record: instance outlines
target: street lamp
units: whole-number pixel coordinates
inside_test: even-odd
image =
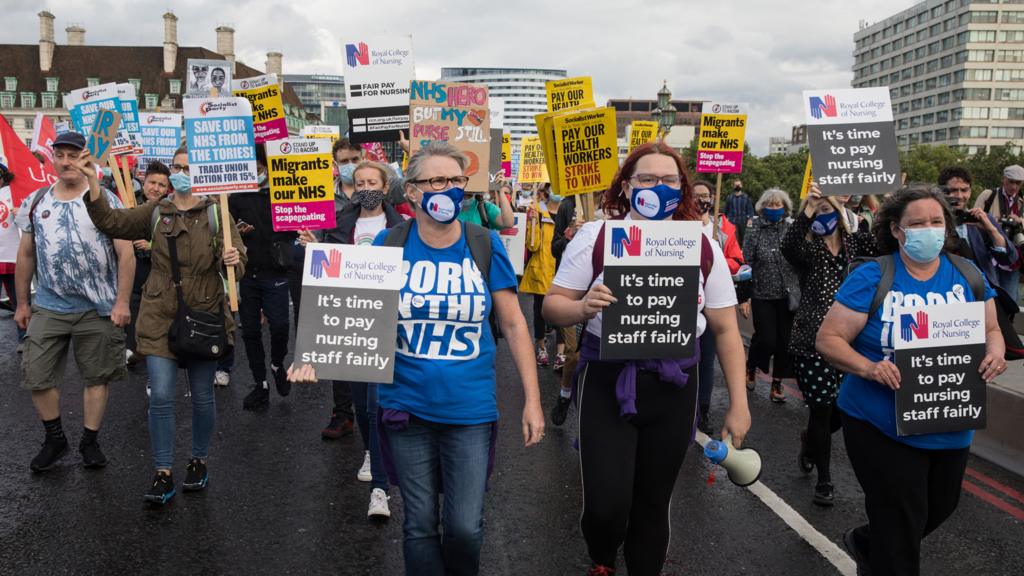
[[[667,87],[667,80],[665,80],[662,87],[657,94],[658,105],[651,113],[652,120],[658,123],[662,137],[666,137],[675,123],[677,110],[671,103],[671,92]]]

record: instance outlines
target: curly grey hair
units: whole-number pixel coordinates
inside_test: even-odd
[[[792,201],[786,192],[778,188],[769,188],[762,193],[755,206],[755,211],[762,214],[762,210],[765,204],[772,202],[774,200],[781,200],[786,208],[787,213],[793,212]]]

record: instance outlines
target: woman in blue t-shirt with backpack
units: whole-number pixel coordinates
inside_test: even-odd
[[[382,451],[392,467],[388,472],[401,490],[404,509],[404,560],[407,574],[433,576],[478,574],[482,541],[484,494],[493,459],[497,418],[495,361],[496,345],[488,319],[493,310],[523,384],[525,400],[521,424],[526,447],[538,443],[543,436],[544,426],[531,338],[516,295],[517,280],[510,261],[496,233],[457,220],[468,179],[464,174],[468,159],[450,144],[437,142],[425,146],[410,157],[406,171],[405,192],[411,204],[417,207],[416,218],[377,235],[374,245],[404,246],[405,285],[400,292],[397,346],[393,384],[378,386]],[[313,368],[307,365],[288,371],[292,381],[316,382]],[[443,509],[437,505],[443,487]]]
[[[893,306],[985,301],[986,351],[979,370],[984,381],[990,381],[1005,370],[1004,345],[995,315],[994,291],[971,262],[942,252],[957,237],[951,212],[941,194],[925,185],[912,185],[892,195],[876,213],[875,236],[878,252],[887,255],[857,266],[843,283],[819,331],[815,347],[838,370],[847,374],[838,398],[847,452],[864,494],[869,524],[849,530],[843,539],[858,565],[858,573],[913,575],[920,573],[920,541],[945,521],[958,505],[973,430],[898,437],[895,419],[895,390],[900,389],[901,375],[892,358]],[[879,303],[876,292],[885,296]]]

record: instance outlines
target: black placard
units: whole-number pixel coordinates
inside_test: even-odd
[[[895,363],[901,374],[901,387],[895,393],[896,423],[899,436],[951,432],[985,428],[987,415],[986,404],[986,384],[982,380],[978,371],[986,352],[985,344],[964,345],[898,350],[895,354]]]
[[[600,356],[605,360],[640,359],[679,359],[693,356],[695,348],[700,271],[700,266],[605,266],[604,271],[604,283],[619,300],[605,309],[602,315],[602,338]]]

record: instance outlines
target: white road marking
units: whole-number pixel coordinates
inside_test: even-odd
[[[795,510],[771,490],[761,482],[758,481],[746,488],[756,496],[803,539],[814,548],[844,576],[856,576],[856,565],[852,558],[842,549],[821,533]],[[696,437],[697,443],[703,447],[711,438],[697,430]]]

